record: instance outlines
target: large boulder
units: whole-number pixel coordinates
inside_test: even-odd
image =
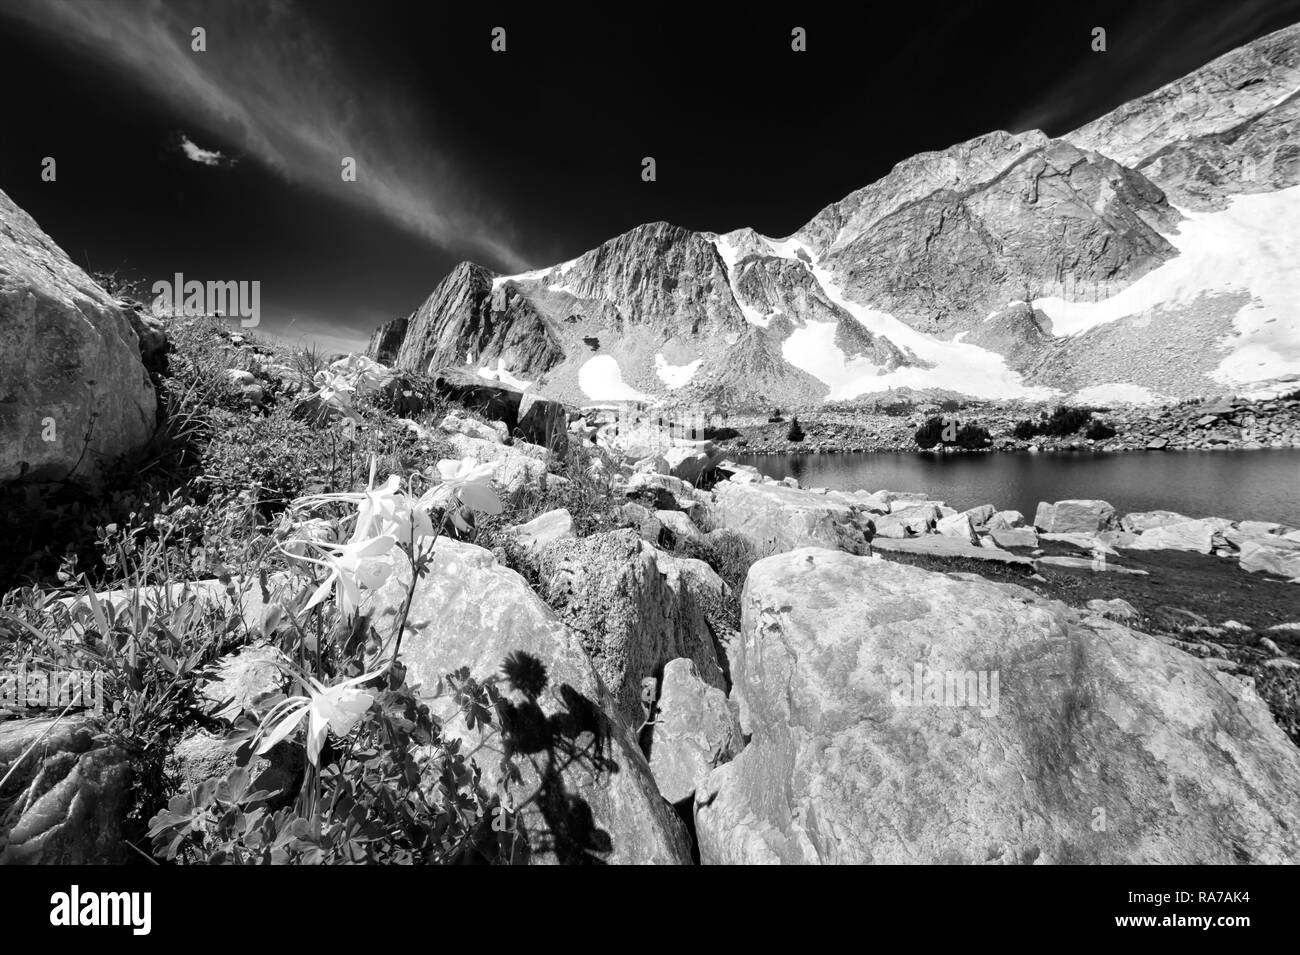
[[[513,433],[518,425],[523,392],[482,378],[463,367],[445,367],[432,374],[435,389],[437,393],[468,409],[480,414],[488,420],[504,422],[508,433]]]
[[[1252,572],[1265,572],[1286,578],[1293,581],[1300,580],[1300,542],[1283,538],[1274,543],[1270,543],[1258,540],[1247,540],[1242,542],[1239,557],[1240,566],[1244,570]]]
[[[722,454],[710,440],[696,442],[680,442],[662,452],[662,457],[668,466],[670,474],[692,485],[698,483],[702,476],[721,460]]]
[[[749,538],[760,553],[773,553],[811,545],[831,547],[857,554],[868,553],[875,526],[865,510],[831,497],[776,484],[760,483],[742,483],[729,480],[716,485],[709,515],[713,526],[731,529]]]
[[[742,632],[731,646],[732,691],[749,744],[735,759],[713,771],[696,792],[696,818],[701,860],[707,863],[1300,863],[1300,753],[1248,684],[1143,634],[1012,585],[939,573],[813,547],[763,559],[751,569],[744,594]]]
[[[702,681],[693,662],[686,659],[677,659],[669,662],[665,668],[656,711],[651,749],[650,764],[661,793],[670,802],[676,803],[693,796],[699,782],[714,768],[726,762],[744,747],[735,708],[722,690]]]
[[[1109,503],[1099,500],[1061,500],[1054,503],[1039,502],[1033,524],[1040,531],[1058,533],[1079,533],[1090,534],[1111,529],[1117,526],[1118,518],[1114,509]]]
[[[506,501],[517,501],[529,486],[539,483],[548,472],[546,449],[519,440],[510,446],[482,438],[478,438],[458,433],[446,434],[446,439],[458,457],[481,463],[489,463],[495,466],[492,480]]]
[[[0,722],[0,778],[9,776],[0,800],[10,805],[0,820],[0,864],[85,865],[125,863],[128,854],[123,828],[130,801],[131,767],[125,751],[96,737],[93,725],[79,720],[58,721],[52,716]]]
[[[938,534],[959,539],[974,544],[979,544],[979,536],[975,533],[970,516],[966,513],[961,513],[941,518],[937,523],[935,529]]]
[[[993,528],[988,533],[988,538],[996,546],[1002,548],[1022,547],[1031,548],[1036,548],[1039,542],[1037,533],[1031,528],[1018,527],[1020,528]]]
[[[641,681],[659,677],[668,661],[680,657],[691,659],[706,682],[719,688],[725,685],[704,603],[710,594],[700,593],[696,581],[699,561],[676,558],[656,549],[628,528],[571,540],[559,540],[542,552],[540,576],[543,597],[578,636],[604,682],[618,702],[619,714],[630,724],[641,714]]]
[[[574,537],[572,516],[566,508],[560,508],[546,512],[527,522],[506,527],[502,532],[513,544],[529,564],[535,564],[548,546],[558,540]]]
[[[524,652],[546,667],[547,686],[540,695],[503,683],[499,686],[515,709],[508,743],[514,747],[523,779],[509,787],[519,811],[515,819],[530,845],[531,862],[688,864],[690,853],[683,825],[660,795],[631,730],[575,634],[533,592],[519,575],[495,562],[488,550],[441,538],[432,554],[430,570],[419,582],[412,597],[401,654],[408,681],[431,690],[444,675],[465,666],[478,678],[494,677],[506,655]],[[486,743],[478,761],[489,790],[499,782],[499,735],[468,728],[445,699],[430,701],[436,715],[445,720],[445,733],[463,739],[468,750]],[[376,594],[368,608],[380,633],[391,634],[402,611],[411,577],[410,565],[402,561],[397,573]]]
[[[1127,549],[1140,550],[1178,550],[1206,554],[1211,554],[1216,546],[1222,546],[1225,542],[1222,532],[1228,522],[1214,519],[1188,520],[1163,524],[1142,531],[1127,545]]]
[[[156,421],[156,397],[141,358],[140,343],[129,316],[39,228],[35,221],[0,191],[0,483],[17,480],[94,482],[114,459],[140,451],[152,435]]]
[[[520,403],[520,419],[515,434],[524,441],[549,449],[561,456],[566,451],[568,440],[568,411],[562,403],[525,393]]]
[[[931,502],[902,504],[898,503],[891,505],[891,511],[886,515],[873,518],[876,536],[888,538],[907,538],[926,534],[937,528],[938,521],[944,518],[938,506]]]

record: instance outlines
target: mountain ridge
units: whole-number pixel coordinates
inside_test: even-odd
[[[1300,202],[1300,32],[1300,23],[1261,38],[1060,137],[1000,131],[903,159],[884,176],[827,205],[784,240],[745,227],[728,233],[699,232],[664,222],[642,223],[566,262],[516,275],[501,275],[465,262],[457,266],[412,316],[377,329],[370,353],[385,345],[400,367],[470,364],[483,376],[580,404],[616,400],[711,400],[730,407],[843,400],[896,389],[940,387],[981,398],[1044,399],[1083,392],[1152,401],[1269,385],[1300,372],[1300,321],[1286,302],[1300,300],[1297,255]]]

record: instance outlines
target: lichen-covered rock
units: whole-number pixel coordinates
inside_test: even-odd
[[[529,562],[535,562],[546,548],[555,541],[574,537],[572,516],[566,508],[560,508],[543,513],[529,522],[504,528],[503,533],[510,538]]]
[[[1143,634],[1012,585],[949,575],[814,547],[766,558],[751,569],[744,594],[742,632],[731,646],[732,691],[748,741],[743,753],[711,773],[695,794],[700,857],[705,863],[1295,863],[1300,861],[1300,753],[1248,684]]]
[[[140,450],[154,432],[157,398],[142,361],[140,343],[129,316],[46,235],[29,215],[0,191],[0,483],[17,480],[94,482],[113,460]]]
[[[513,706],[512,732],[523,780],[510,786],[515,805],[522,807],[514,821],[525,834],[532,862],[584,863],[588,862],[686,864],[691,858],[683,825],[660,795],[631,730],[583,648],[582,641],[530,589],[521,576],[497,564],[487,550],[451,540],[440,540],[431,559],[431,569],[416,586],[401,652],[409,683],[431,688],[446,674],[467,666],[478,679],[495,676],[508,654],[524,652],[546,666],[547,688],[536,697],[504,683],[500,687]],[[391,633],[402,610],[412,571],[405,561],[368,607],[379,632]],[[500,737],[469,729],[445,700],[433,704],[449,735],[463,739],[469,749],[487,740],[489,748],[500,746]],[[486,751],[477,759],[489,789],[498,784],[498,760]]]
[[[562,403],[526,393],[520,403],[520,421],[515,433],[522,440],[548,449],[557,454],[563,454],[567,448],[568,436],[568,411]]]
[[[1245,540],[1241,546],[1239,560],[1241,569],[1252,572],[1266,572],[1295,581],[1300,581],[1300,541],[1289,541],[1284,538],[1274,544],[1256,540]]]
[[[1039,502],[1033,524],[1039,531],[1057,533],[1073,533],[1094,534],[1099,531],[1106,531],[1118,526],[1118,516],[1112,506],[1105,501],[1071,499],[1053,503]]]
[[[695,662],[702,677],[713,686],[725,686],[712,635],[691,569],[683,566],[685,562],[661,552],[630,530],[616,530],[576,540],[559,540],[543,552],[540,572],[542,595],[579,637],[602,679],[618,701],[620,715],[631,725],[642,714],[640,692],[643,679],[659,676],[668,661],[682,656]]]
[[[38,745],[16,769],[0,798],[14,799],[0,822],[0,865],[19,864],[67,865],[121,864],[128,855],[123,832],[124,817],[130,804],[131,767],[125,751],[95,739],[91,725],[73,719],[60,723],[43,739],[39,739],[55,720],[53,716],[0,723],[0,777],[4,777],[33,742]]]
[[[666,664],[657,705],[651,751],[650,764],[661,793],[670,802],[677,803],[692,796],[699,782],[714,768],[726,762],[743,748],[743,741],[736,712],[722,689],[704,683],[691,660],[677,659]]]
[[[724,527],[745,535],[761,553],[772,553],[810,545],[834,547],[850,553],[864,554],[869,552],[869,541],[876,528],[866,511],[828,495],[820,495],[774,483],[740,483],[729,479],[714,488],[714,501],[709,510],[711,523],[716,527]]]

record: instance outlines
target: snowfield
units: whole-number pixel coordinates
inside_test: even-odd
[[[1129,404],[1134,405],[1151,405],[1164,403],[1172,400],[1166,396],[1158,395],[1146,387],[1127,383],[1111,383],[1087,387],[1075,392],[1070,398],[1071,403],[1089,405]]]
[[[670,389],[678,389],[689,383],[704,359],[696,359],[684,365],[670,365],[661,353],[655,353],[655,371],[660,380]]]
[[[609,355],[597,355],[585,362],[578,372],[578,383],[581,390],[593,401],[653,401],[652,397],[641,393],[624,382],[621,370],[616,359]]]
[[[1034,300],[1034,306],[1049,315],[1056,335],[1073,335],[1163,305],[1188,305],[1204,294],[1250,291],[1254,297],[1233,318],[1234,333],[1221,342],[1229,351],[1212,376],[1223,384],[1250,382],[1300,371],[1300,185],[1281,191],[1235,196],[1226,210],[1210,212],[1179,210],[1185,217],[1177,232],[1164,236],[1180,253],[1115,295],[1097,302],[1068,302],[1058,296]]]
[[[834,344],[835,323],[806,323],[783,342],[782,353],[785,360],[825,382],[831,388],[826,400],[846,399],[899,387],[924,388],[944,388],[982,398],[1012,398],[1047,399],[1058,393],[1052,388],[1024,386],[1021,376],[1007,367],[1003,357],[985,349],[957,341],[942,341],[915,330],[887,313],[852,302],[837,285],[832,274],[818,265],[818,257],[798,239],[791,238],[779,241],[766,240],[775,255],[804,262],[830,301],[842,308],[872,333],[910,350],[933,368],[900,368],[890,372],[864,358],[849,359]]]

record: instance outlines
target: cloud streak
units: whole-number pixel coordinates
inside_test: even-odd
[[[528,268],[504,219],[475,194],[472,183],[420,131],[428,122],[419,118],[407,97],[353,77],[309,19],[310,9],[286,0],[266,0],[251,4],[222,3],[202,6],[173,0],[20,0],[0,5],[0,9],[118,69],[218,139],[230,143],[289,180],[378,213],[395,224],[450,251],[488,257],[492,265],[514,271]],[[206,52],[191,50],[191,30],[200,25],[206,32]],[[344,156],[356,160],[356,182],[344,182],[341,173]]]
[[[233,165],[234,161],[219,151],[204,149],[182,134],[180,138],[180,147],[185,156],[192,161],[204,165],[216,167]]]

